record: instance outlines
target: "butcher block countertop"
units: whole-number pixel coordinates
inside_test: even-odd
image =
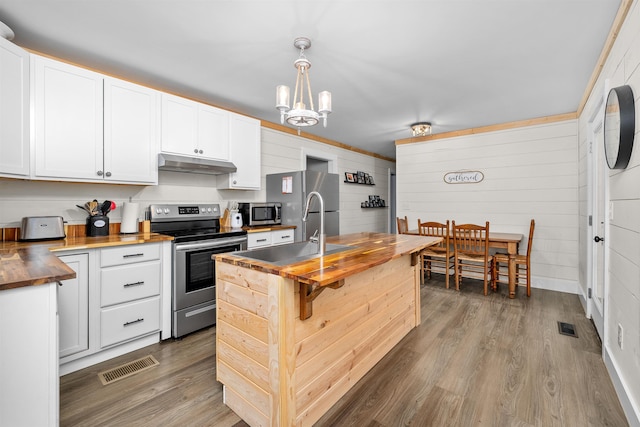
[[[94,249],[106,247],[159,242],[173,239],[172,237],[154,233],[135,233],[137,234],[118,235],[120,234],[97,237],[72,237],[66,239],[42,242],[16,242],[12,241],[0,242],[0,291],[27,286],[37,285],[74,278],[76,273],[56,256],[54,252],[82,249]]]
[[[417,254],[423,249],[440,242],[441,238],[400,234],[393,234],[365,232],[328,237],[326,243],[353,246],[352,249],[283,266],[279,266],[229,253],[216,255],[216,260],[255,270],[277,275],[311,285],[326,286],[334,283],[375,266],[380,265],[404,255]]]

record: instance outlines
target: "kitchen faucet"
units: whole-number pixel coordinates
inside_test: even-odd
[[[324,224],[325,219],[324,206],[324,202],[321,194],[315,191],[313,191],[308,194],[306,201],[306,204],[302,220],[306,222],[308,217],[310,207],[310,203],[313,196],[317,197],[319,201],[320,205],[320,227],[319,236],[317,236],[318,231],[316,230],[310,241],[318,243],[318,252],[320,256],[324,256],[326,249],[326,238]]]

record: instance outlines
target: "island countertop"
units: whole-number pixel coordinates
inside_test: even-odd
[[[326,238],[327,243],[352,246],[353,249],[314,258],[288,265],[279,266],[229,253],[216,255],[216,260],[255,270],[277,275],[315,286],[326,286],[375,266],[380,265],[404,255],[417,254],[424,248],[437,244],[442,238],[401,234],[394,234],[367,232],[362,232]]]

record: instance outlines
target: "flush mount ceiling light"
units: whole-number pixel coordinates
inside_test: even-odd
[[[419,122],[411,125],[412,133],[414,137],[418,137],[425,136],[431,134],[431,123],[427,122]]]
[[[277,86],[276,91],[276,108],[281,112],[281,123],[284,124],[285,120],[288,124],[299,127],[315,126],[321,117],[326,128],[328,114],[331,114],[331,93],[327,91],[320,92],[318,96],[318,109],[316,113],[312,96],[309,72],[311,64],[304,54],[305,50],[310,48],[311,42],[308,38],[302,37],[294,39],[294,46],[300,50],[299,58],[293,63],[297,71],[297,75],[293,101],[293,108],[289,107],[290,90],[288,86],[284,85]],[[305,103],[305,91],[310,107],[309,109]]]

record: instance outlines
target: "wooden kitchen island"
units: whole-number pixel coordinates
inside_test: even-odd
[[[356,233],[327,239],[328,243],[353,246],[349,250],[285,266],[278,266],[228,253],[216,256],[217,310],[216,343],[217,379],[225,386],[225,403],[251,426],[311,426],[412,329],[420,324],[419,251],[436,243],[441,239],[431,237],[374,233]]]

